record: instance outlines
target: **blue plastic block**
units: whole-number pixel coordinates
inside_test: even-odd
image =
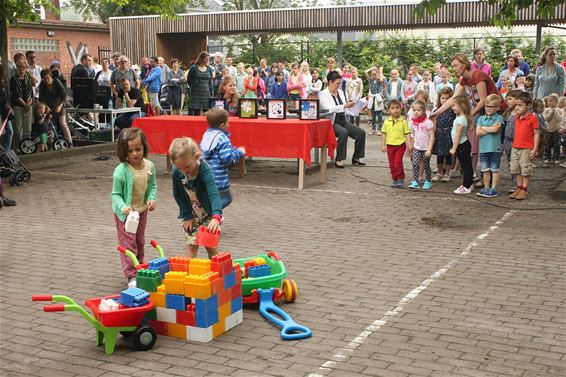
[[[271,275],[271,268],[272,267],[267,264],[262,264],[264,265],[253,266],[248,268],[248,276],[249,278],[253,278],[267,276]]]
[[[242,310],[243,301],[242,300],[242,296],[239,296],[232,300],[231,301],[231,314],[232,314],[240,310]]]
[[[206,317],[206,300],[202,299],[195,299],[195,312],[197,315],[198,317],[198,314],[204,314]]]
[[[207,312],[206,319],[206,327],[212,326],[213,325],[217,323],[219,319],[219,315],[218,310],[211,310]]]
[[[195,312],[195,321],[196,327],[204,328],[208,327],[207,324],[207,316],[206,312]]]
[[[158,270],[160,273],[162,279],[164,279],[166,273],[170,271],[170,266],[168,260],[168,259],[159,257],[149,262],[149,266],[148,266],[150,270]]]
[[[144,290],[139,288],[132,287],[125,290],[121,291],[120,295],[120,299],[119,301],[122,305],[130,307],[137,307],[145,305],[149,302],[149,297],[150,297],[149,293]]]
[[[185,296],[172,294],[167,294],[165,295],[166,301],[166,307],[170,309],[173,309],[182,311],[186,310],[187,301],[186,300]]]
[[[233,287],[236,283],[236,276],[235,272],[231,272],[233,273],[228,274],[223,277],[224,283],[224,290],[226,290]]]
[[[217,313],[219,305],[218,304],[218,295],[213,295],[204,301],[206,301],[206,312],[216,311]]]

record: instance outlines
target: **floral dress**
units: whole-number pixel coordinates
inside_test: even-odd
[[[453,145],[451,135],[451,131],[453,126],[453,122],[456,117],[455,113],[451,109],[438,115],[436,122],[435,139],[433,150],[433,154],[436,154],[438,156],[443,156],[450,155],[450,150]]]

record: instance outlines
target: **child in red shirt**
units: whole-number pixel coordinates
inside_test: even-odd
[[[523,92],[517,95],[515,111],[516,111],[514,140],[513,140],[511,156],[511,164],[510,168],[511,174],[516,174],[517,188],[510,196],[511,199],[524,200],[528,198],[528,187],[533,168],[532,160],[537,156],[537,152],[540,139],[538,119],[529,109],[533,102],[532,95],[527,92]]]

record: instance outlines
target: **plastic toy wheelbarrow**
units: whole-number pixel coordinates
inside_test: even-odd
[[[260,299],[257,289],[266,289],[273,288],[273,301],[278,301],[282,299],[287,303],[294,302],[298,294],[298,288],[296,283],[293,279],[287,278],[285,266],[276,252],[270,250],[270,252],[253,257],[237,259],[233,261],[239,264],[242,269],[245,269],[246,262],[259,258],[263,259],[271,269],[271,274],[268,276],[255,277],[242,279],[242,292],[244,304],[254,303],[258,303]]]
[[[69,297],[61,295],[33,295],[31,301],[41,301],[62,302],[66,305],[61,304],[49,305],[43,307],[44,312],[75,311],[82,315],[96,330],[96,342],[98,347],[104,343],[105,354],[109,355],[113,353],[115,346],[118,333],[122,334],[126,338],[131,338],[132,342],[136,349],[143,351],[151,349],[154,345],[157,338],[157,334],[154,328],[150,326],[142,324],[145,313],[155,307],[151,301],[145,305],[138,307],[127,307],[120,304],[118,310],[108,311],[99,311],[99,305],[102,299],[119,299],[119,295],[88,299],[85,301],[85,305],[93,312],[94,316],[90,315],[86,310]]]

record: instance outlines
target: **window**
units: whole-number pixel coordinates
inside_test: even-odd
[[[38,14],[40,17],[40,19],[44,20],[45,18],[45,8],[41,5],[35,5],[34,8],[34,12]]]
[[[59,40],[55,39],[44,39],[22,38],[11,38],[11,47],[12,51],[21,51],[34,50],[37,52],[51,52],[59,50]]]

